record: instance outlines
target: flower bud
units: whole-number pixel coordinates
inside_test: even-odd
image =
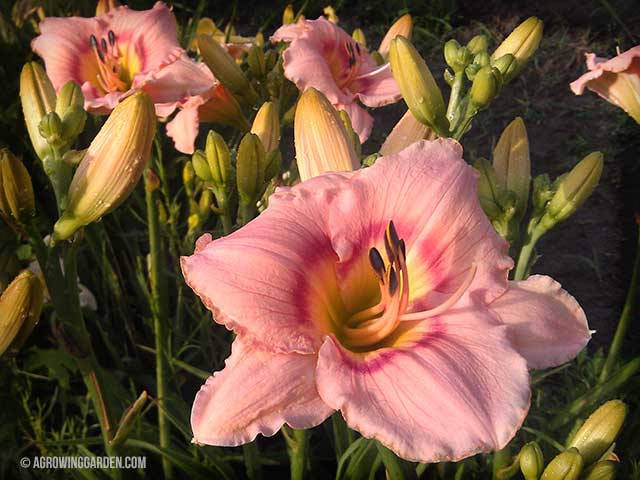
[[[213,202],[213,194],[210,190],[205,188],[202,192],[199,199],[198,204],[198,214],[203,224],[209,216],[211,212],[211,206]]]
[[[81,89],[79,85],[73,81],[69,81],[61,88],[58,94],[55,106],[55,111],[62,119],[70,108],[77,107],[83,108],[84,104],[84,97]]]
[[[446,115],[446,110],[443,97],[426,63],[413,46],[405,37],[397,36],[391,43],[389,58],[393,74],[405,101],[416,119],[435,130],[439,135],[444,136],[448,133],[449,125]]]
[[[120,3],[116,0],[98,0],[96,7],[96,15],[94,16],[99,16],[104,14],[120,6]]]
[[[468,48],[460,46],[458,42],[454,39],[452,39],[445,43],[444,50],[444,57],[446,62],[452,69],[456,73],[461,73],[465,69],[472,59],[471,53]]]
[[[596,463],[586,470],[582,476],[582,480],[614,480],[616,475],[617,462],[610,460],[605,460]]]
[[[361,28],[357,28],[353,31],[352,36],[352,38],[362,46],[366,48],[366,38],[364,33]]]
[[[358,134],[354,130],[352,125],[351,120],[348,114],[345,110],[339,110],[338,114],[348,136],[350,138],[357,156],[360,156],[361,152],[361,145],[360,140]]]
[[[303,181],[327,172],[338,171],[349,171],[359,168],[360,162],[353,146],[353,142],[345,130],[344,125],[335,109],[323,94],[310,87],[301,95],[296,108],[294,124],[294,132],[296,155],[296,160],[300,176]]]
[[[125,410],[119,423],[115,434],[113,438],[109,443],[112,447],[121,444],[128,436],[136,421],[139,417],[143,408],[146,404],[148,396],[146,391],[143,391],[133,404]]]
[[[339,18],[336,13],[334,8],[332,6],[328,6],[323,9],[323,13],[328,20],[332,23],[337,24],[339,23]]]
[[[438,136],[430,128],[417,121],[409,109],[394,127],[385,140],[380,149],[380,155],[390,155],[399,152],[410,145],[420,140],[424,139],[433,140]]]
[[[481,52],[475,56],[473,61],[473,65],[477,65],[479,67],[483,67],[490,64],[490,57],[488,53],[486,52]]]
[[[249,49],[247,56],[247,63],[251,72],[254,77],[261,78],[265,76],[267,72],[266,67],[266,58],[263,50],[261,46],[256,45],[252,45]]]
[[[480,158],[474,163],[474,167],[479,171],[480,175],[478,182],[478,195],[481,206],[497,232],[501,236],[512,244],[518,234],[518,226],[514,224],[513,220],[516,212],[516,204],[515,195],[511,192],[504,190],[497,178],[493,165],[484,158]]]
[[[243,137],[238,148],[237,157],[237,185],[240,201],[245,205],[252,205],[256,203],[264,187],[264,176],[266,160],[264,148],[258,136],[252,133],[248,133]]]
[[[535,17],[530,17],[513,30],[510,34],[499,46],[492,54],[492,62],[507,54],[513,54],[517,62],[517,67],[513,75],[517,74],[533,55],[539,46],[542,37],[544,25],[542,21]]]
[[[282,165],[282,155],[279,149],[275,149],[277,150],[273,150],[266,155],[265,166],[265,174],[264,176],[265,182],[268,182],[277,176],[280,172]]]
[[[10,352],[17,352],[29,336],[39,318],[43,302],[43,286],[40,280],[29,270],[23,270],[9,285],[0,297],[0,356],[10,347]]]
[[[599,407],[585,422],[572,439],[568,446],[577,448],[580,452],[586,464],[588,465],[597,461],[611,446],[621,431],[627,412],[627,406],[622,401],[616,400],[611,400]]]
[[[578,480],[579,476],[583,469],[584,462],[580,454],[576,448],[571,448],[556,456],[548,465],[542,475],[541,480]]]
[[[19,222],[24,224],[28,223],[35,213],[35,207],[34,194],[30,176],[27,170],[20,160],[16,157],[7,149],[0,150],[0,211],[4,216],[12,218]]]
[[[20,95],[24,117],[28,132],[33,146],[36,153],[41,160],[51,154],[51,148],[45,139],[41,136],[39,127],[43,117],[47,114],[54,111],[56,102],[56,95],[53,87],[43,68],[37,62],[31,62],[24,65],[20,78]]]
[[[203,58],[204,62],[219,81],[234,94],[246,100],[248,103],[253,104],[257,98],[257,96],[249,81],[237,63],[219,43],[209,36],[200,34],[198,37],[198,46]]]
[[[293,23],[295,20],[295,13],[292,4],[288,4],[283,11],[282,22],[283,25],[287,25]]]
[[[278,108],[274,102],[265,102],[258,111],[252,125],[251,133],[258,135],[267,153],[272,151],[278,148],[280,139],[280,122]]]
[[[599,152],[593,152],[580,161],[559,183],[556,192],[546,207],[546,212],[540,222],[540,226],[546,230],[550,229],[556,224],[565,220],[571,216],[587,199],[591,194],[597,185],[601,176],[603,168],[603,155]]]
[[[150,168],[144,171],[144,186],[146,192],[151,193],[157,190],[161,186],[161,182],[159,176]]]
[[[72,81],[68,81],[62,88],[58,94],[55,111],[62,121],[62,135],[65,146],[70,146],[85,127],[86,113],[84,109],[84,97],[80,86]]]
[[[51,147],[60,148],[63,144],[63,126],[62,121],[56,112],[49,112],[42,118],[38,128],[41,136]]]
[[[182,171],[182,179],[185,189],[190,196],[190,192],[192,192],[195,185],[195,181],[196,173],[193,164],[192,160],[186,161]]]
[[[192,164],[196,175],[202,180],[206,182],[211,182],[212,180],[211,170],[209,167],[205,153],[200,150],[196,150],[192,156]]]
[[[379,54],[386,60],[388,59],[391,43],[397,36],[401,36],[410,41],[412,36],[413,22],[410,14],[405,14],[396,21],[389,29],[382,40],[378,49]]]
[[[477,55],[481,53],[486,52],[488,45],[488,41],[485,35],[480,34],[475,36],[468,42],[467,47],[473,55]]]
[[[211,129],[207,136],[205,151],[206,155],[206,159],[210,171],[211,179],[211,183],[215,186],[222,189],[226,189],[231,172],[231,159],[228,147],[222,136]]]
[[[516,75],[519,70],[519,63],[517,59],[511,54],[506,54],[491,63],[502,74],[504,83],[508,83]]]
[[[525,480],[538,480],[544,468],[544,458],[541,450],[537,442],[531,442],[523,446],[520,452],[519,461],[520,468]]]
[[[137,92],[117,105],[90,145],[85,156],[73,177],[69,190],[68,207],[54,226],[53,241],[66,240],[80,227],[98,220],[125,200],[134,188],[141,176],[149,156],[156,127],[156,120],[153,102],[146,93]]]
[[[517,117],[504,130],[493,152],[493,164],[497,178],[504,190],[509,190],[515,193],[516,199],[516,216],[522,219],[527,207],[531,179],[530,175],[530,156],[527,132],[522,118]]]
[[[489,66],[485,66],[478,71],[474,77],[470,92],[470,98],[471,102],[478,110],[482,110],[488,107],[495,97],[498,95],[500,87],[500,73],[496,68]]]

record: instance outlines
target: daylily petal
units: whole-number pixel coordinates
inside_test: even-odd
[[[350,85],[350,90],[356,93],[357,98],[368,107],[379,107],[397,102],[402,96],[398,86],[391,72],[390,64],[386,64],[382,66],[375,65],[373,68],[362,69],[358,77]]]
[[[369,438],[374,438],[407,460],[424,462],[455,461],[477,453],[499,449],[508,443],[522,423],[529,407],[529,379],[525,360],[512,349],[505,328],[494,324],[487,314],[477,309],[449,311],[446,315],[404,327],[402,345],[362,354],[347,351],[332,337],[328,337],[318,354],[317,383],[320,396],[330,407],[341,410],[347,424]]]
[[[475,277],[462,301],[478,296],[485,301],[490,301],[503,293],[507,286],[507,273],[514,263],[506,254],[507,244],[498,236],[482,211],[476,196],[477,172],[462,160],[460,144],[450,139],[437,139],[433,141],[419,141],[398,153],[378,159],[373,166],[359,171],[350,180],[350,188],[339,193],[330,214],[333,245],[340,259],[339,274],[347,290],[351,275],[359,276],[358,270],[352,268],[355,261],[367,257],[366,253],[371,246],[379,244],[389,221],[393,220],[400,237],[406,239],[407,263],[410,278],[410,310],[419,310],[439,304],[453,293],[465,279],[472,263],[478,264]]]
[[[232,352],[223,370],[213,374],[202,387],[195,398],[191,414],[191,423],[194,436],[194,442],[222,446],[235,446],[252,441],[258,433],[272,437],[285,423],[293,428],[302,429],[314,427],[326,419],[333,411],[319,397],[315,383],[316,355],[303,355],[295,353],[281,354],[269,352],[238,337],[232,345]]]
[[[195,150],[195,140],[198,134],[199,125],[198,106],[188,106],[180,110],[171,121],[167,123],[166,128],[167,136],[171,138],[174,142],[174,147],[180,152],[192,155]]]
[[[324,296],[333,294],[331,282],[335,283],[333,268],[336,258],[326,234],[327,205],[338,185],[344,181],[344,176],[333,174],[313,178],[293,188],[280,190],[270,197],[270,206],[259,217],[238,231],[212,242],[209,235],[202,236],[193,255],[181,259],[182,269],[186,282],[200,297],[205,305],[213,312],[215,320],[240,334],[247,332],[276,351],[306,353],[316,352],[322,340],[322,328],[318,329],[317,321],[306,300],[311,294],[321,302]]]
[[[564,290],[558,282],[547,276],[533,275],[524,281],[510,282],[509,289],[489,306],[509,328],[509,333],[515,348],[528,362],[530,368],[545,368],[555,366],[574,358],[587,344],[591,336],[584,311],[573,297]]]

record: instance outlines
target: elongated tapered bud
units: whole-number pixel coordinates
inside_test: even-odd
[[[617,462],[610,460],[605,460],[598,462],[593,465],[585,471],[582,477],[582,480],[615,480],[617,466]]]
[[[488,41],[485,35],[480,34],[475,36],[468,42],[467,47],[473,55],[477,55],[483,52],[486,52],[488,45]]]
[[[362,46],[366,48],[366,38],[364,33],[361,28],[357,28],[353,31],[352,36],[352,38]]]
[[[282,22],[283,25],[287,25],[293,23],[295,20],[295,14],[294,9],[292,4],[288,4],[283,11]]]
[[[278,148],[280,139],[280,119],[277,105],[273,102],[265,102],[258,111],[252,125],[251,132],[257,135],[261,140],[265,150],[268,153]]]
[[[493,152],[493,161],[496,177],[504,189],[514,192],[516,199],[516,214],[520,219],[526,211],[531,181],[530,153],[529,144],[526,128],[522,118],[517,117],[504,130]]]
[[[583,469],[584,462],[579,452],[576,448],[570,448],[556,456],[548,465],[544,471],[541,480],[578,480],[579,477]]]
[[[210,130],[207,137],[205,150],[206,160],[209,168],[211,179],[211,183],[215,186],[224,190],[227,186],[231,172],[231,161],[230,152],[226,143],[221,135],[214,131]]]
[[[472,60],[472,55],[468,48],[461,46],[454,38],[445,43],[444,50],[444,55],[446,63],[450,66],[455,73],[463,72]]]
[[[358,135],[353,128],[351,121],[351,119],[348,114],[345,110],[341,110],[337,113],[342,122],[346,132],[348,136],[351,140],[355,151],[358,158],[361,154],[361,143]]]
[[[21,223],[28,223],[35,213],[34,193],[30,176],[27,170],[20,160],[16,157],[7,149],[0,150],[0,211],[4,215],[12,218]]]
[[[423,139],[432,140],[437,137],[436,133],[428,127],[417,120],[413,115],[410,110],[407,110],[386,138],[380,149],[380,155],[390,155],[400,151],[412,144]]]
[[[385,60],[388,58],[392,40],[401,35],[410,41],[412,36],[413,22],[410,14],[405,14],[396,21],[389,29],[383,38],[378,49],[378,51]]]
[[[125,410],[119,423],[116,433],[110,443],[111,446],[116,446],[122,443],[128,436],[136,421],[139,417],[143,408],[146,404],[148,396],[146,391],[143,391],[133,404]]]
[[[397,36],[391,43],[389,58],[393,74],[407,105],[417,120],[435,130],[439,135],[444,136],[448,133],[449,125],[446,115],[446,109],[442,94],[425,62],[413,46],[405,37]]]
[[[541,228],[548,230],[556,224],[565,220],[571,216],[589,197],[596,187],[602,174],[603,166],[603,155],[599,152],[593,152],[580,161],[569,173],[564,176],[558,185],[555,194],[547,205],[545,214],[542,218],[539,224]]]
[[[229,54],[222,45],[208,35],[198,35],[198,46],[203,58],[204,63],[207,65],[217,79],[234,94],[244,99],[252,105],[255,101],[257,96],[249,81],[237,63]]]
[[[265,76],[267,72],[266,67],[266,58],[263,50],[261,46],[256,45],[252,45],[247,53],[247,62],[250,71],[254,77],[261,78]]]
[[[56,96],[54,88],[42,67],[37,62],[31,62],[24,65],[20,78],[20,95],[24,117],[27,128],[33,147],[40,159],[44,159],[51,154],[51,148],[45,139],[41,136],[39,128],[40,123],[45,115],[55,110]]]
[[[544,458],[539,445],[535,442],[531,442],[523,446],[520,452],[519,461],[520,469],[525,480],[538,480],[544,468]]]
[[[100,16],[120,6],[120,3],[116,0],[98,0],[96,7],[96,16]]]
[[[491,57],[493,62],[506,54],[513,54],[517,62],[517,68],[514,75],[519,72],[533,55],[537,49],[542,38],[544,25],[542,21],[535,17],[529,17],[511,32],[507,38],[503,41],[493,53]]]
[[[10,347],[10,351],[14,352],[20,349],[32,331],[39,318],[43,301],[43,286],[40,280],[29,270],[23,270],[9,285],[0,297],[0,356]]]
[[[309,88],[301,96],[298,102],[295,114],[294,131],[296,154],[296,160],[300,176],[303,181],[310,178],[327,172],[338,171],[349,171],[359,168],[360,164],[352,143],[337,112],[324,95],[313,88]]]
[[[622,401],[616,400],[611,400],[601,406],[589,417],[578,431],[573,437],[568,446],[577,448],[580,452],[584,460],[586,465],[596,462],[611,446],[621,431],[628,410],[626,405]]]
[[[68,81],[60,90],[57,98],[55,112],[60,117],[62,124],[62,138],[65,146],[70,146],[81,132],[84,128],[86,117],[86,112],[84,109],[84,97],[81,89],[79,85],[72,81]]]
[[[478,70],[474,77],[470,92],[470,102],[479,110],[486,109],[499,93],[500,89],[500,72],[495,68],[488,65]]]
[[[80,227],[96,221],[114,209],[127,198],[136,185],[141,176],[149,156],[156,127],[156,120],[153,102],[146,93],[137,92],[117,105],[90,145],[73,178],[69,190],[68,207],[54,226],[53,241],[66,240]]]
[[[258,136],[252,133],[248,133],[243,137],[238,148],[237,157],[237,187],[241,203],[245,205],[255,205],[265,186],[265,178],[266,157],[263,145]]]

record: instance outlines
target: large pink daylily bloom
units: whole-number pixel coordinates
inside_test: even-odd
[[[321,16],[316,20],[306,20],[280,27],[271,38],[272,41],[292,42],[283,53],[284,74],[302,91],[312,86],[323,93],[338,110],[344,110],[349,114],[353,127],[363,143],[369,137],[373,123],[373,118],[357,101],[369,107],[380,107],[397,101],[401,98],[401,94],[391,72],[389,64],[379,66],[367,51],[346,32]]]
[[[611,59],[601,58],[592,53],[586,54],[586,63],[589,71],[570,84],[572,91],[577,95],[582,95],[586,88],[593,91],[609,102],[621,108],[637,122],[640,123],[640,44],[626,51]]]
[[[340,410],[348,425],[367,437],[376,439],[405,459],[424,462],[455,460],[505,446],[519,428],[529,408],[530,392],[528,369],[554,366],[575,357],[591,337],[583,311],[574,299],[549,277],[535,275],[522,282],[506,281],[513,262],[506,254],[507,246],[484,216],[476,194],[477,173],[462,160],[460,145],[451,139],[417,142],[397,154],[380,158],[372,167],[351,172],[318,176],[272,195],[267,209],[255,220],[229,236],[213,241],[208,234],[198,239],[194,255],[182,258],[183,276],[220,323],[238,333],[225,369],[209,378],[195,398],[191,419],[195,442],[231,446],[251,441],[257,434],[272,435],[285,423],[296,429],[316,426],[335,410]]]
[[[202,94],[212,88],[213,84],[210,78],[203,76],[201,67],[188,57],[178,43],[175,17],[164,3],[157,2],[151,10],[135,11],[124,6],[112,9],[101,15],[91,18],[74,17],[56,18],[47,18],[40,23],[41,34],[32,41],[32,49],[44,59],[48,75],[57,91],[70,79],[80,84],[85,98],[85,109],[100,114],[109,113],[121,99],[137,89],[141,89],[150,94],[156,105],[156,112],[161,116],[167,116],[189,97]]]

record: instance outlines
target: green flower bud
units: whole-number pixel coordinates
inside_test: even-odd
[[[295,13],[292,4],[288,4],[285,8],[283,12],[282,23],[282,25],[287,25],[295,22]]]
[[[11,353],[17,352],[29,336],[39,318],[43,302],[44,289],[40,280],[31,272],[27,270],[23,270],[9,285],[0,297],[0,356],[9,348]]]
[[[605,460],[596,463],[586,470],[582,476],[582,480],[614,480],[616,475],[617,462],[610,460]]]
[[[531,442],[523,446],[520,452],[519,460],[520,468],[525,480],[538,480],[544,468],[544,458],[541,450],[537,442]]]
[[[473,55],[477,55],[481,53],[486,52],[488,45],[488,41],[486,36],[481,34],[475,36],[468,42],[467,47]]]
[[[277,105],[273,102],[265,102],[258,111],[252,125],[251,133],[258,135],[267,153],[272,151],[278,148],[280,140],[280,119]]]
[[[65,146],[70,146],[75,140],[79,134],[83,131],[87,115],[84,109],[84,97],[81,89],[79,85],[72,81],[68,81],[62,88],[59,93],[57,98],[55,112],[61,118],[63,126],[63,130],[62,134]]]
[[[558,184],[557,189],[553,197],[547,205],[546,211],[539,224],[545,231],[548,230],[558,223],[563,221],[570,217],[589,197],[597,185],[601,176],[603,168],[603,155],[599,152],[593,152],[580,161]]]
[[[196,173],[193,164],[194,163],[190,160],[185,163],[182,172],[182,176],[183,184],[187,192],[191,192],[195,185],[195,181]]]
[[[513,79],[519,70],[520,65],[517,59],[511,54],[506,54],[496,60],[491,62],[493,66],[499,70],[503,77],[505,83],[507,83]]]
[[[249,133],[243,137],[238,148],[237,157],[237,187],[241,203],[245,205],[252,205],[256,203],[264,187],[265,167],[265,152],[262,143],[257,135]]]
[[[207,136],[205,150],[206,158],[211,174],[211,183],[216,187],[220,189],[227,189],[229,178],[231,174],[231,160],[229,148],[221,135],[211,129]]]
[[[282,164],[282,156],[281,151],[277,149],[273,150],[266,155],[265,166],[265,182],[269,182],[279,174]]]
[[[261,78],[265,76],[267,71],[266,66],[266,60],[263,48],[257,45],[252,45],[249,50],[247,54],[247,63],[251,72],[253,76],[257,78]]]
[[[446,63],[452,68],[454,72],[458,73],[462,72],[471,61],[472,57],[471,53],[468,48],[460,46],[456,40],[452,39],[447,42],[444,47],[444,55]]]
[[[534,208],[534,214],[541,215],[544,210],[556,191],[556,187],[547,174],[542,174],[534,178],[533,183],[532,201]]]
[[[204,63],[207,65],[217,79],[234,94],[246,100],[249,104],[253,104],[257,99],[257,95],[246,76],[236,62],[220,44],[210,36],[209,35],[198,35],[198,46],[203,58]]]
[[[621,431],[628,410],[626,405],[622,401],[616,400],[611,400],[599,407],[585,422],[579,430],[573,437],[568,446],[577,448],[580,452],[586,465],[596,462],[611,446]]]
[[[576,448],[571,448],[556,456],[548,465],[542,475],[541,480],[578,480],[579,477],[583,469],[584,462],[579,452]]]
[[[478,194],[481,206],[498,234],[504,238],[511,244],[514,240],[514,235],[517,235],[517,225],[513,225],[512,218],[513,220],[516,210],[516,202],[515,195],[511,192],[504,190],[497,178],[494,168],[486,159],[481,158],[474,163],[474,167],[480,172],[480,177],[478,183]]]
[[[504,189],[514,192],[517,201],[516,206],[516,216],[521,219],[527,208],[531,178],[530,177],[530,158],[529,145],[527,133],[523,120],[518,116],[504,130],[493,152],[493,164],[498,181]]]
[[[20,78],[20,95],[24,117],[27,128],[32,144],[37,155],[42,160],[51,154],[51,148],[48,142],[41,136],[39,127],[43,117],[47,114],[55,110],[56,98],[55,91],[43,68],[37,62],[31,62],[24,65]]]
[[[127,438],[135,423],[135,422],[139,417],[143,408],[146,404],[148,396],[146,391],[143,391],[133,404],[125,410],[119,423],[115,434],[112,440],[109,442],[111,446],[116,446],[122,443]]]
[[[202,192],[199,199],[198,204],[198,213],[200,217],[202,223],[204,223],[208,218],[211,212],[211,207],[213,200],[213,194],[210,190],[205,188]]]
[[[361,152],[361,145],[360,140],[358,134],[354,130],[352,126],[351,120],[347,112],[343,110],[339,110],[338,114],[345,128],[347,134],[353,143],[354,149],[357,155],[360,156]]]
[[[477,66],[483,67],[490,64],[490,57],[488,53],[486,52],[481,52],[474,57],[473,61],[473,65],[479,65]]]
[[[510,34],[499,46],[493,53],[491,58],[494,61],[506,54],[511,54],[515,56],[518,66],[514,74],[517,74],[533,55],[539,46],[542,37],[544,25],[542,21],[535,17],[530,17],[513,30]]]
[[[192,156],[192,164],[196,175],[202,180],[206,182],[211,182],[213,177],[212,177],[208,162],[205,153],[200,150],[196,150]]]
[[[482,110],[488,107],[493,100],[498,95],[500,88],[500,74],[497,69],[489,66],[484,66],[476,74],[473,81],[470,92],[470,99],[472,103],[478,110]]]
[[[4,216],[12,218],[21,223],[28,223],[35,213],[35,207],[34,194],[30,176],[27,170],[20,160],[16,157],[7,149],[0,150],[0,211]]]
[[[44,115],[39,125],[39,130],[40,134],[51,147],[60,148],[63,144],[63,126],[62,121],[58,115],[54,112],[51,112]]]
[[[391,43],[389,58],[393,75],[408,106],[416,119],[435,130],[441,136],[447,136],[449,128],[449,123],[446,117],[446,108],[442,94],[425,62],[410,42],[402,36],[397,36]]]
[[[352,36],[352,38],[362,46],[366,48],[366,38],[364,33],[361,28],[357,28],[353,31]]]

